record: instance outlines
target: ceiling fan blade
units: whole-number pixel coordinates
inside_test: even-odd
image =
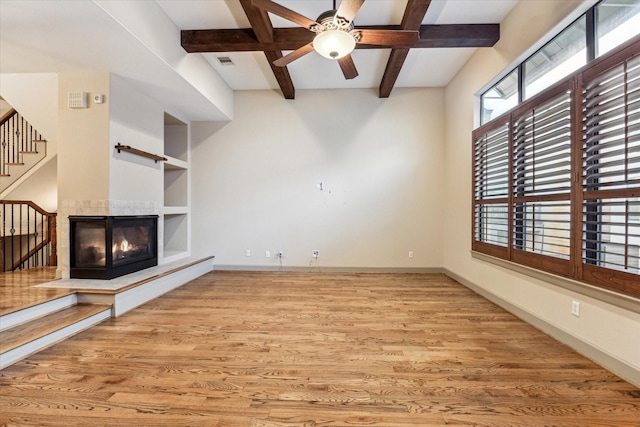
[[[261,9],[274,14],[299,25],[305,28],[310,29],[313,25],[317,25],[316,21],[313,20],[301,15],[294,11],[278,4],[270,0],[251,0],[252,5]]]
[[[312,43],[309,43],[284,56],[273,62],[274,65],[281,67],[283,67],[289,64],[295,60],[313,51],[314,49]]]
[[[342,0],[338,8],[336,15],[345,19],[350,22],[352,21],[364,2],[364,0]]]
[[[355,66],[352,56],[350,54],[338,59],[338,62],[342,71],[344,76],[347,80],[352,79],[358,76],[358,72]]]
[[[413,47],[419,40],[419,31],[405,30],[384,30],[362,29],[356,29],[361,35],[360,44],[376,45],[381,46],[408,47]]]

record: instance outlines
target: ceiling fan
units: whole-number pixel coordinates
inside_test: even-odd
[[[337,60],[346,79],[353,79],[359,75],[352,58],[351,53],[357,44],[373,45],[383,47],[413,47],[419,39],[419,32],[408,30],[383,30],[359,28],[354,27],[353,19],[363,4],[365,0],[342,0],[336,11],[336,1],[333,0],[333,9],[322,13],[316,20],[310,19],[271,0],[252,0],[253,5],[263,10],[274,14],[316,33],[313,41],[274,61],[274,65],[283,67],[314,50],[326,58]]]

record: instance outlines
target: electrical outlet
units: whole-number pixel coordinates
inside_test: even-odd
[[[271,257],[271,253],[268,249],[266,252],[265,250],[265,256],[266,258],[270,258]]]
[[[408,257],[411,258],[415,257],[414,256],[414,252],[413,251],[409,251],[408,253]]]
[[[251,256],[251,252],[248,248],[246,251],[245,249],[245,255],[246,257],[250,257]]]
[[[580,315],[580,303],[577,301],[572,301],[571,308],[571,314],[577,317],[581,316]]]
[[[319,250],[313,250],[312,253],[313,258],[319,258]]]
[[[277,251],[277,256],[278,258],[282,258],[283,256],[283,251]]]

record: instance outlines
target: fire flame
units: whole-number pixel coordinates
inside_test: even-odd
[[[112,247],[112,252],[116,254],[116,251],[126,252],[133,249],[133,247],[129,245],[129,242],[125,239],[122,240],[122,241],[118,243],[114,243]]]

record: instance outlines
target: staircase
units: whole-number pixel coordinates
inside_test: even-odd
[[[9,109],[0,119],[0,194],[46,157],[46,141],[39,132],[35,129],[14,109]]]

